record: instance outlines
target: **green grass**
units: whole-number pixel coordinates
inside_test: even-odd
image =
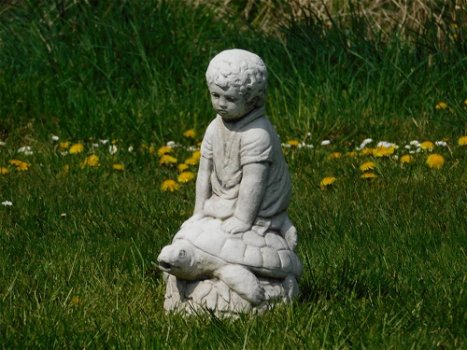
[[[348,27],[338,26],[326,30],[312,18],[292,24],[279,37],[268,36],[233,17],[219,18],[204,6],[193,10],[176,1],[106,2],[79,2],[61,13],[53,4],[26,1],[11,7],[0,5],[0,139],[7,144],[0,147],[0,167],[8,167],[10,174],[0,175],[0,201],[12,200],[12,207],[0,205],[0,348],[246,348],[250,349],[303,348],[447,348],[465,348],[467,212],[466,148],[456,145],[458,136],[467,135],[466,45],[453,39],[442,50],[431,43],[433,27],[411,41],[404,41],[395,33],[391,40],[364,36],[365,22],[357,18]],[[298,251],[306,269],[300,281],[301,295],[293,305],[281,306],[260,317],[245,315],[236,320],[220,320],[208,314],[187,318],[163,313],[164,286],[161,275],[151,264],[194,208],[194,183],[185,184],[174,193],[160,191],[162,180],[176,177],[176,170],[158,165],[158,158],[140,145],[153,143],[156,148],[171,139],[189,146],[181,131],[194,127],[200,135],[213,115],[204,81],[204,70],[214,54],[227,47],[242,47],[259,53],[267,64],[271,77],[267,110],[282,139],[296,138],[315,145],[314,149],[284,149],[295,188],[289,213],[300,232]],[[411,140],[447,140],[449,147],[436,147],[434,152],[444,155],[447,163],[439,171],[425,166],[427,152],[415,153],[413,163],[402,165],[394,157],[344,156],[366,137],[398,143],[397,156],[407,153],[403,146]],[[62,155],[49,135],[58,134],[61,140],[84,141],[85,152],[77,155]],[[368,182],[360,178],[359,165],[366,160],[376,161],[378,178]],[[118,153],[110,155],[106,146],[92,147],[100,139],[117,139]],[[98,168],[81,167],[86,155],[99,154],[101,164]],[[29,171],[16,171],[9,160],[20,159],[31,164]],[[332,187],[321,191],[319,184],[324,175],[338,178]],[[16,151],[21,146],[30,145],[35,154],[27,156]],[[114,162],[125,163],[125,172],[111,170]],[[189,156],[189,151],[176,149],[180,161]],[[345,154],[341,159],[328,159],[333,150]],[[434,108],[438,101],[448,102],[446,111]],[[318,146],[322,139],[331,139],[331,146]]]

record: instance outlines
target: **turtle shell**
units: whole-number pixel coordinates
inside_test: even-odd
[[[289,249],[286,241],[281,235],[275,232],[268,232],[263,236],[251,230],[240,234],[229,234],[222,230],[220,220],[209,218],[205,218],[183,226],[179,232],[175,235],[174,240],[182,239],[187,241],[195,247],[203,252],[221,259],[230,264],[239,264],[248,267],[252,270],[269,277],[273,277],[282,278],[291,274],[298,276],[301,274],[302,266],[295,252]]]

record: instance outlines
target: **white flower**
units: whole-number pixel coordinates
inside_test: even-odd
[[[358,150],[360,150],[366,147],[369,143],[373,142],[373,139],[369,138],[365,138],[357,149]]]
[[[4,206],[12,206],[13,204],[12,202],[7,200],[8,201],[4,201],[0,203]]]
[[[392,148],[390,147],[398,148],[399,146],[393,143],[385,141],[380,141],[377,145],[377,147]]]
[[[405,145],[404,148],[409,150],[410,148],[411,150],[411,145]]]
[[[98,148],[99,146],[99,144],[97,143],[92,143],[91,147],[92,145],[92,148]]]
[[[311,144],[305,144],[305,147],[311,149],[315,147]]]
[[[68,215],[65,213],[61,213],[60,215],[61,217],[65,217]]]
[[[443,141],[437,141],[434,143],[438,146],[445,147],[447,147],[447,142]]]
[[[178,144],[174,141],[168,141],[166,144],[166,146],[173,148],[175,148],[179,146],[179,144]]]
[[[99,139],[100,143],[104,145],[108,143],[110,141],[107,139],[100,139],[100,141]]]
[[[282,143],[282,145],[281,143],[282,147],[287,148],[291,148],[291,145],[287,143]]]
[[[321,143],[322,146],[326,146],[330,144],[332,142],[329,140],[323,140]]]
[[[0,141],[0,146],[5,146],[6,144],[6,142],[2,141]]]
[[[62,151],[59,153],[63,156],[64,156],[68,155],[68,151]]]
[[[109,153],[112,155],[116,154],[118,150],[118,147],[117,146],[112,144],[112,145],[109,146]]]
[[[420,142],[416,140],[412,140],[411,142],[410,140],[410,145],[417,147],[421,146],[420,145]]]
[[[130,153],[134,151],[134,147],[135,146],[131,145],[128,147],[128,152],[130,152]]]
[[[54,141],[58,141],[59,140],[59,136],[55,135],[51,135],[51,140]]]
[[[25,155],[31,155],[33,154],[32,150],[30,146],[22,146],[24,147],[20,147],[17,151],[19,153],[21,153]]]

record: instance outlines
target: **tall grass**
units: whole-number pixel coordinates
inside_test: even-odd
[[[272,33],[231,9],[200,5],[190,7],[180,1],[16,1],[0,5],[0,141],[0,168],[16,157],[32,163],[29,171],[0,175],[0,201],[11,200],[12,206],[0,205],[0,348],[8,348],[288,348],[465,348],[465,290],[466,204],[465,149],[455,144],[457,137],[466,133],[467,66],[465,44],[454,38],[437,45],[438,26],[434,17],[424,22],[425,30],[410,36],[377,32],[367,18],[354,10],[343,21],[336,15],[331,26],[313,12],[285,15],[288,21]],[[300,282],[301,296],[294,304],[279,306],[261,317],[244,315],[235,320],[222,320],[208,314],[186,318],[162,312],[164,282],[151,263],[194,208],[194,184],[187,184],[176,193],[160,192],[160,182],[176,172],[158,165],[157,158],[137,148],[129,153],[126,146],[175,140],[188,146],[180,131],[193,127],[202,132],[213,115],[203,77],[210,59],[223,48],[242,47],[262,55],[271,74],[267,111],[282,138],[305,138],[316,145],[314,149],[285,149],[295,189],[289,214],[301,233],[298,252],[306,268]],[[446,157],[446,165],[439,171],[426,168],[425,153],[414,154],[414,162],[404,166],[392,159],[376,159],[378,179],[369,183],[360,179],[358,167],[365,158],[328,158],[331,151],[349,152],[364,136],[400,143],[413,139],[447,139],[449,147],[436,149]],[[64,139],[87,140],[84,154],[62,156],[57,145],[48,140],[52,133]],[[120,151],[110,156],[106,146],[91,147],[100,138],[116,139]],[[88,153],[99,154],[102,166],[88,169],[81,164]],[[318,187],[322,176],[337,176],[336,185],[322,192]],[[31,145],[35,153],[28,157],[16,151],[19,145]],[[126,164],[124,172],[111,171],[113,161]],[[328,149],[318,145],[324,137],[333,140]],[[439,111],[435,107],[438,101],[445,101],[449,107]]]

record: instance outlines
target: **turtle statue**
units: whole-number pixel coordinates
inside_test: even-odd
[[[160,269],[182,281],[192,281],[217,280],[254,306],[270,300],[270,293],[265,294],[265,290],[272,290],[268,286],[282,285],[284,293],[275,293],[276,297],[281,294],[284,299],[289,300],[298,293],[297,279],[302,271],[302,266],[295,252],[290,247],[288,242],[276,231],[265,232],[263,236],[252,230],[237,234],[230,234],[221,229],[221,220],[212,218],[204,218],[198,221],[183,226],[173,239],[172,244],[164,247],[157,259]]]

